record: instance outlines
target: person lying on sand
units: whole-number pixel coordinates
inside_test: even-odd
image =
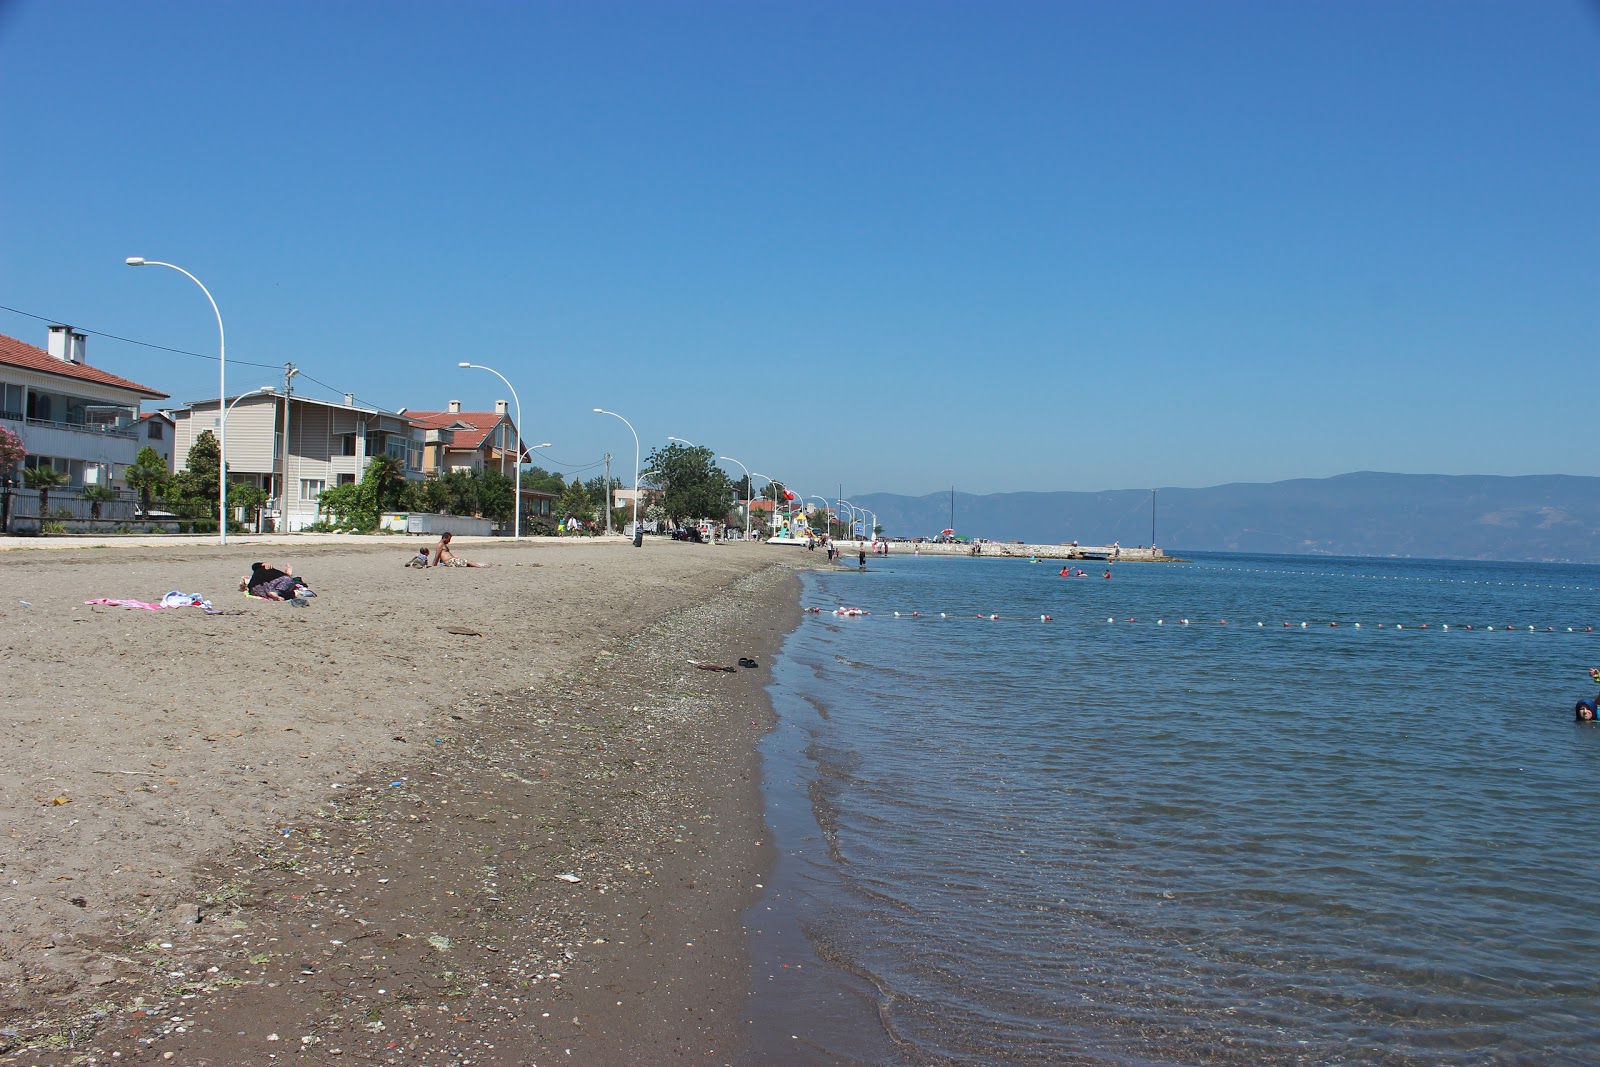
[[[279,601],[315,596],[303,579],[294,575],[291,564],[286,563],[281,566],[263,562],[252,563],[251,574],[241,579],[240,590],[261,598]]]
[[[468,561],[454,554],[449,547],[453,535],[447,532],[441,535],[440,541],[433,548],[430,555],[430,566],[474,567],[479,568],[491,566],[486,563]]]

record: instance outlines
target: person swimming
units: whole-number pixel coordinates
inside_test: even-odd
[[[1582,722],[1594,722],[1597,718],[1597,702],[1593,700],[1579,700],[1575,705],[1575,720]]]

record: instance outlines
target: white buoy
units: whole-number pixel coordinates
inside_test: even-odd
[[[1358,622],[1354,624],[1356,629],[1357,628],[1361,628],[1361,623]]]

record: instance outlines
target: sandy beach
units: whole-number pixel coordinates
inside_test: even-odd
[[[772,715],[763,691],[769,655],[798,618],[795,571],[818,561],[808,552],[754,546],[621,541],[466,541],[454,547],[490,568],[414,570],[401,566],[421,540],[398,537],[339,543],[70,546],[41,541],[0,551],[0,644],[6,653],[8,772],[2,780],[0,1054],[18,1063],[314,1063],[473,1064],[729,1062],[742,1044],[747,978],[741,917],[767,870],[755,746]],[[254,559],[282,562],[285,552],[319,596],[303,607],[246,599],[236,585]],[[170,590],[205,594],[223,614],[86,605],[95,598],[158,600]]]

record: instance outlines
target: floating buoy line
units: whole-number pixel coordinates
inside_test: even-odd
[[[1364,573],[1315,571],[1280,568],[1255,568],[1231,566],[1213,566],[1204,564],[1206,571],[1267,575],[1285,575],[1299,577],[1356,578],[1376,581],[1513,588],[1522,588],[1579,592],[1600,592],[1600,586],[1555,584],[1540,582],[1525,582]]]
[[[1594,625],[1573,626],[1453,623],[1383,623],[1319,620],[1231,622],[1227,619],[1204,620],[1185,617],[1121,618],[1110,616],[1102,620],[1105,625],[1143,625],[1187,627],[1232,626],[1255,630],[1302,630],[1323,629],[1495,633],[1595,633]],[[833,609],[814,607],[803,609],[806,615],[925,622],[944,622],[966,620],[1026,622],[1053,622],[1053,614],[1009,615],[997,613],[898,611],[873,613],[857,607],[841,606]]]

